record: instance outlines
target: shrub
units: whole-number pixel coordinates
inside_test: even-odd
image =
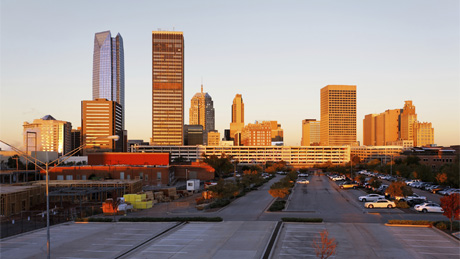
[[[136,217],[134,218],[124,217],[119,219],[120,222],[183,222],[187,221],[204,222],[221,222],[223,219],[220,217],[170,217],[172,218],[162,217],[158,218],[152,217]]]
[[[284,222],[312,222],[319,223],[323,222],[323,219],[321,218],[297,218],[283,217],[282,220]]]
[[[408,208],[410,207],[406,201],[396,201],[395,204],[396,202],[396,207],[399,208]]]
[[[437,222],[435,225],[435,227],[441,230],[447,230],[448,227],[446,223],[442,222]]]
[[[432,225],[433,223],[432,221],[422,220],[390,220],[389,219],[388,224],[393,224],[410,225]]]
[[[438,221],[433,223],[434,226],[439,229],[444,230],[450,229],[450,222],[448,221]],[[459,231],[460,229],[460,222],[456,221],[454,221],[452,227],[453,231]]]
[[[284,209],[285,207],[285,205],[286,201],[276,201],[270,206],[269,211],[280,211]]]
[[[230,204],[230,200],[224,199],[217,199],[217,200],[210,204],[209,207],[212,208],[220,208],[225,206],[229,204]]]

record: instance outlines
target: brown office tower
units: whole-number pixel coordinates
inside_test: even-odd
[[[235,134],[240,133],[241,133],[244,127],[244,105],[242,97],[242,95],[237,93],[233,101],[232,108],[232,121],[230,125],[230,136],[231,138],[235,138]]]
[[[152,137],[150,141],[150,145],[166,145],[179,146],[183,145],[184,106],[184,40],[182,32],[170,31],[153,31],[152,34]]]
[[[83,155],[87,155],[88,153],[103,152],[123,152],[123,142],[121,138],[123,134],[122,123],[122,106],[115,101],[109,101],[103,98],[99,98],[92,101],[82,101],[82,116],[81,114],[82,123],[81,132],[82,144],[86,144],[83,150]],[[107,139],[108,136],[112,136],[117,134],[121,139],[117,141],[111,139]]]
[[[356,135],[356,85],[328,85],[321,89],[321,128],[320,139],[321,145],[326,146],[356,145],[357,136]]]

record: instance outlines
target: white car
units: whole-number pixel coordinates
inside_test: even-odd
[[[298,180],[297,183],[304,184],[309,184],[309,181],[307,180]]]
[[[384,199],[380,199],[374,202],[367,202],[364,204],[365,208],[392,208],[396,207],[395,203],[392,201],[391,201]]]
[[[417,211],[426,213],[427,212],[434,212],[443,213],[444,211],[441,206],[435,203],[433,203],[427,202],[429,203],[418,204],[420,205],[415,205],[415,207],[414,207]]]
[[[344,177],[346,176],[341,175],[343,176],[336,176],[331,179],[334,181],[338,181],[347,179]]]
[[[358,200],[363,202],[372,201],[376,201],[380,199],[385,199],[385,196],[377,194],[370,194],[363,196],[359,196]]]

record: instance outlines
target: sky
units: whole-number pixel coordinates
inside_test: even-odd
[[[22,125],[49,114],[57,119],[71,122],[74,129],[81,125],[81,101],[92,99],[92,62],[95,33],[110,30],[114,37],[118,32],[123,36],[125,59],[125,107],[128,138],[149,141],[151,136],[152,74],[151,32],[160,29],[184,32],[185,48],[185,123],[188,124],[190,101],[203,82],[204,88],[213,98],[216,117],[216,129],[221,133],[230,126],[232,100],[236,94],[242,94],[245,107],[245,124],[260,120],[277,120],[284,130],[285,145],[300,145],[302,119],[320,119],[320,89],[328,84],[357,85],[357,127],[358,139],[362,144],[363,120],[365,115],[404,107],[404,100],[412,100],[420,121],[433,123],[436,144],[446,146],[460,144],[460,7],[459,0],[429,1],[425,0],[349,1],[338,0],[296,1],[103,1],[22,1],[0,0],[0,139],[18,147],[22,146]]]

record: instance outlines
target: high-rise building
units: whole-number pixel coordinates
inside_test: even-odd
[[[78,129],[72,129],[71,132],[71,150],[74,150],[81,146],[81,127],[76,128]],[[81,150],[74,155],[78,155],[78,156],[82,154]]]
[[[217,130],[213,130],[208,132],[208,140],[207,145],[210,146],[220,146],[220,134]]]
[[[363,144],[369,146],[374,146],[395,145],[396,142],[406,147],[411,147],[415,145],[420,146],[434,144],[434,131],[430,123],[421,123],[417,122],[417,115],[415,112],[415,107],[412,103],[412,101],[405,101],[404,109],[396,109],[388,110],[380,114],[370,114],[366,115],[363,121]]]
[[[70,122],[57,120],[52,115],[47,115],[40,119],[35,119],[32,123],[24,122],[23,127],[23,138],[24,149],[31,151],[52,151],[64,155],[71,151],[71,129],[72,127]]]
[[[182,32],[170,31],[153,31],[152,34],[152,135],[150,142],[153,145],[168,145],[179,146],[183,144],[184,106],[184,38]]]
[[[357,140],[356,135],[356,85],[329,85],[321,89],[321,129],[320,140],[322,146],[327,146],[355,145]]]
[[[320,142],[320,121],[316,121],[316,119],[306,119],[302,121],[302,133],[301,146],[318,146]]]
[[[82,144],[86,144],[83,150],[83,155],[87,155],[88,153],[101,152],[122,152],[124,144],[121,140],[123,135],[122,122],[122,109],[121,105],[114,101],[110,101],[99,97],[98,99],[89,101],[82,101],[81,116],[82,121],[81,125]],[[112,136],[117,134],[121,139],[117,141],[111,139],[107,139],[108,136]]]
[[[272,131],[271,122],[267,121],[264,121],[260,123],[256,121],[255,124],[250,123],[244,127],[241,133],[241,145],[246,146],[271,146],[272,140]]]
[[[203,145],[203,126],[201,125],[184,125],[184,145]]]
[[[376,146],[384,146],[399,140],[400,128],[400,119],[401,109],[393,109],[391,110],[387,110],[380,114],[370,114],[366,115],[363,121],[363,145]]]
[[[233,99],[232,110],[232,121],[230,125],[230,136],[231,138],[235,138],[235,134],[237,133],[241,133],[243,129],[244,125],[244,105],[243,101],[242,96],[241,94],[236,94],[235,98]]]
[[[411,100],[407,100],[409,101],[405,101],[405,104],[401,113],[400,138],[403,140],[412,140],[414,139],[413,128],[414,123],[417,121],[417,115],[415,110],[415,106],[413,105]]]
[[[414,122],[413,126],[412,126],[414,138],[414,146],[420,147],[429,145],[434,144],[434,128],[432,127],[432,123],[424,122],[420,122],[416,121],[418,122]]]
[[[116,37],[111,37],[110,31],[95,33],[94,43],[93,64],[93,100],[102,98],[111,101],[116,101],[123,109],[123,115],[122,126],[124,130],[125,93],[124,59],[124,53],[123,40],[119,32]]]
[[[211,96],[207,93],[203,93],[203,85],[201,85],[201,92],[195,94],[191,100],[191,107],[189,111],[189,125],[203,125],[203,143],[207,145],[208,139],[208,132],[215,129],[215,111],[213,106],[213,102]]]

